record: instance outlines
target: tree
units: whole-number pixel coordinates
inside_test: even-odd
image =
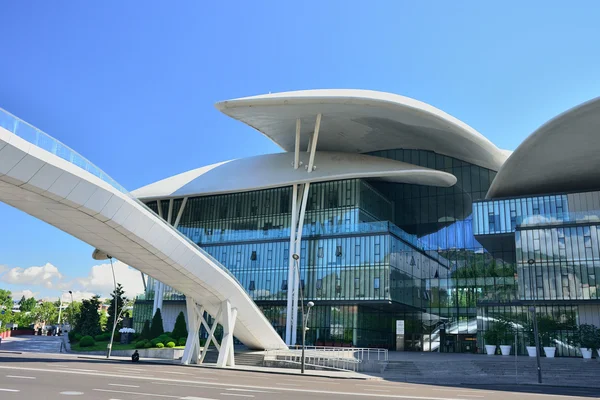
[[[56,323],[58,319],[58,309],[53,302],[48,301],[44,301],[36,306],[32,312],[34,316],[35,320],[43,325]]]
[[[188,332],[186,327],[186,323],[184,313],[180,312],[177,317],[173,330],[172,335],[172,337],[178,340],[181,338],[187,338]]]
[[[101,333],[99,308],[100,304],[99,296],[94,296],[88,300],[83,300],[81,306],[81,311],[77,320],[75,330],[79,333],[84,336],[88,335],[93,337]]]
[[[29,312],[33,311],[37,303],[34,297],[31,297],[26,299],[23,295],[19,302],[20,310],[20,312]]]
[[[160,308],[157,308],[156,312],[152,320],[151,328],[150,330],[150,334],[152,338],[156,338],[162,334],[164,333],[163,322]]]
[[[140,337],[142,339],[149,339],[147,340],[153,339],[149,336],[151,335],[150,330],[150,320],[146,319],[144,323],[142,331]]]
[[[11,322],[12,314],[12,307],[13,303],[12,298],[12,293],[8,290],[0,289],[0,325],[4,325],[7,323]]]
[[[63,321],[68,324],[74,329],[81,311],[81,307],[82,303],[77,301],[71,303],[68,307],[64,308],[62,316]]]
[[[111,294],[111,299],[108,310],[108,317],[106,325],[106,329],[112,331],[113,323],[114,319],[118,316],[125,305],[128,299],[124,295],[124,291],[122,286],[119,282],[116,288]],[[117,321],[117,331],[123,326],[121,322]],[[115,311],[115,299],[116,298],[117,307]]]

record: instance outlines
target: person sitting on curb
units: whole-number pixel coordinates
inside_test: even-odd
[[[133,353],[131,357],[133,363],[134,362],[139,362],[140,357],[138,351],[139,350],[135,350],[135,352]]]

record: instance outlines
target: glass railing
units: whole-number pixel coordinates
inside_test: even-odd
[[[61,142],[1,108],[0,109],[0,126],[24,140],[59,157],[99,178],[127,196],[154,215],[155,213],[130,193],[107,174],[84,157]],[[160,221],[164,226],[173,231],[212,261],[220,268],[241,285],[235,276],[217,260],[187,237],[160,218],[156,215],[156,220]]]
[[[127,193],[126,189],[120,185],[108,175],[84,157],[59,141],[28,123],[11,114],[5,110],[0,108],[0,126],[28,142],[53,154],[75,165],[108,183],[115,188],[124,193]]]

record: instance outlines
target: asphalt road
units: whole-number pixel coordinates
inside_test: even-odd
[[[597,396],[597,390],[543,387],[520,387],[472,388],[424,385],[384,381],[320,378],[205,368],[201,367],[152,364],[80,359],[73,356],[50,354],[12,354],[0,352],[0,399],[64,399],[74,397],[103,400],[164,399],[199,400],[265,399],[270,400],[295,399],[327,400],[346,399],[466,400],[487,399],[493,400],[546,399],[583,399]]]

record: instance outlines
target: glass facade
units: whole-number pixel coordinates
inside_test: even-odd
[[[311,184],[304,223],[300,259],[301,283],[305,298],[316,303],[310,316],[307,340],[309,344],[396,348],[396,320],[405,321],[404,350],[454,352],[478,352],[483,348],[483,334],[499,315],[516,322],[521,340],[528,318],[527,301],[541,301],[539,312],[564,320],[560,335],[567,339],[580,319],[577,304],[549,302],[598,299],[597,284],[599,239],[591,210],[600,210],[600,196],[596,193],[554,195],[487,201],[485,195],[497,172],[429,151],[396,149],[375,152],[371,155],[402,161],[451,173],[458,178],[455,186],[444,188],[358,179]],[[202,248],[234,275],[283,337],[285,331],[292,188],[282,188],[221,195],[190,197],[181,215],[178,230]],[[148,207],[166,219],[175,219],[183,203],[183,198],[148,202]],[[166,287],[163,300],[182,300],[184,296]],[[153,282],[150,278],[145,300],[153,299]],[[564,347],[558,354],[570,355],[569,347]],[[524,353],[524,342],[520,341],[517,351]]]

